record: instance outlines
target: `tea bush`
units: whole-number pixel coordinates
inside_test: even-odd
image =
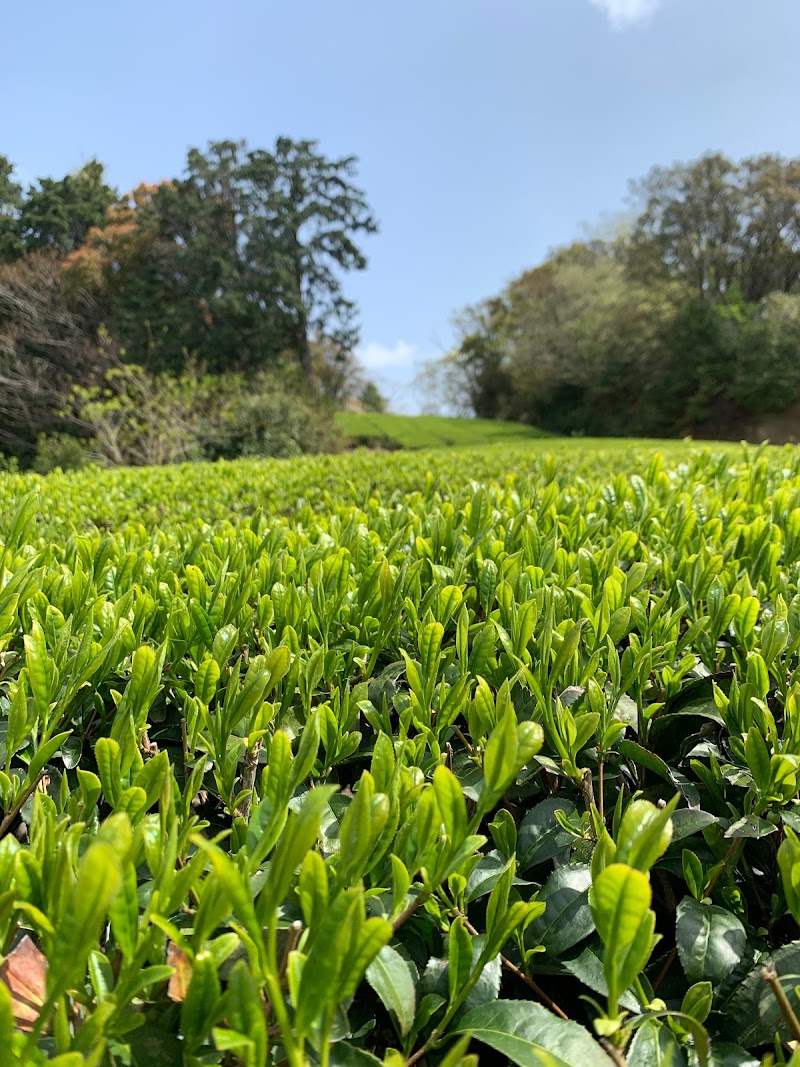
[[[92,460],[101,464],[147,466],[245,456],[284,458],[306,452],[335,451],[340,443],[330,412],[322,403],[311,401],[291,373],[273,373],[210,375],[190,366],[180,376],[152,372],[140,366],[120,363],[108,370],[101,385],[74,389],[66,414],[71,414],[74,429],[82,434],[80,441],[66,434],[40,435],[35,469],[44,474],[56,467],[75,470]]]
[[[3,1062],[79,1064],[447,1064],[489,1062],[590,1067],[788,1062],[798,1037],[800,966],[800,457],[792,450],[542,442],[436,453],[330,456],[175,467],[0,475],[0,1057]]]

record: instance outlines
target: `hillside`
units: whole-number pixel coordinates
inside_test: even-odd
[[[509,439],[520,440],[540,438],[550,436],[534,427],[513,422],[425,415],[415,416],[384,414],[339,412],[336,416],[336,425],[354,444],[392,448],[431,448],[461,445],[476,445]]]

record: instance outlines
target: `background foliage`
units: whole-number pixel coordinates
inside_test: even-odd
[[[712,153],[690,163],[655,169],[643,180],[632,185],[632,214],[613,237],[581,242],[555,252],[546,263],[517,277],[501,294],[464,311],[457,322],[461,339],[456,349],[437,370],[452,403],[481,417],[519,419],[558,433],[635,436],[759,437],[764,414],[788,409],[797,398],[800,374],[800,162],[767,155],[736,162]],[[783,433],[796,440],[799,422],[795,413]]]
[[[377,229],[362,191],[355,184],[355,159],[327,159],[313,142],[279,138],[272,150],[251,150],[242,142],[223,141],[188,153],[185,175],[156,185],[141,185],[121,197],[106,184],[102,165],[95,161],[61,180],[43,179],[25,192],[14,180],[10,162],[0,159],[0,449],[30,463],[40,434],[86,436],[85,397],[108,386],[111,371],[118,395],[123,382],[133,383],[128,405],[137,408],[146,422],[156,423],[163,405],[147,406],[155,386],[186,398],[185,377],[199,366],[203,374],[236,381],[282,375],[285,408],[296,398],[285,443],[265,447],[266,455],[297,447],[297,428],[320,397],[332,405],[360,391],[368,407],[380,409],[383,400],[373,383],[361,382],[352,352],[358,338],[354,305],[344,296],[343,274],[367,266],[357,240]],[[182,458],[155,439],[131,462],[149,462],[145,454]],[[255,448],[264,431],[242,434],[244,452]],[[90,440],[88,450],[112,460],[107,444]],[[276,409],[270,432],[277,440],[286,421]],[[141,367],[134,385],[130,371],[120,372],[119,363]],[[313,449],[315,437],[331,435],[330,426],[308,436]],[[268,389],[255,386],[261,398],[261,418]],[[77,411],[71,401],[76,388],[83,399]],[[331,421],[317,406],[317,420]],[[198,452],[189,441],[184,454]],[[152,377],[144,390],[142,372]],[[128,433],[141,438],[141,425]],[[237,386],[219,383],[228,393]]]

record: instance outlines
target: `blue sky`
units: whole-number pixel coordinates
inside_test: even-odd
[[[4,6],[0,74],[0,153],[10,156],[24,182],[42,174],[63,175],[95,155],[107,165],[110,181],[121,189],[180,173],[187,147],[230,136],[268,147],[277,135],[317,138],[328,155],[359,155],[361,177],[382,229],[365,243],[370,269],[345,283],[361,309],[362,359],[399,410],[415,410],[419,401],[410,385],[419,364],[444,352],[453,339],[451,318],[460,307],[489,295],[549,251],[624,210],[628,181],[651,167],[719,148],[735,157],[766,151],[800,156],[796,46],[800,31],[799,0],[394,0],[190,0],[142,0],[131,6],[96,0],[33,0]]]

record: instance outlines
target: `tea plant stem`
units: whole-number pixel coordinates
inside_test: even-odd
[[[784,1018],[792,1033],[795,1040],[800,1040],[800,1023],[780,982],[774,963],[770,962],[761,970],[761,976],[770,986]]]
[[[16,662],[19,657],[15,654],[11,653],[5,661],[0,669],[0,681],[4,678],[11,666]]]
[[[501,955],[500,959],[503,966],[511,973],[529,987],[544,1004],[559,1017],[564,1020],[569,1020],[569,1016],[561,1009],[559,1005],[548,996],[541,987],[510,960],[506,957]]]
[[[583,773],[581,781],[581,792],[583,796],[586,807],[587,813],[591,814],[592,809],[596,807],[591,770],[587,768]],[[592,827],[592,834],[594,834],[593,825],[590,821],[590,827]]]
[[[31,1054],[36,1047],[43,1032],[49,1023],[54,1010],[57,1004],[57,994],[51,994],[44,1002],[37,1018],[30,1032],[23,1048],[21,1062],[28,1062],[27,1056]]]
[[[184,783],[188,783],[189,779],[189,752],[187,728],[186,717],[181,717],[181,735],[184,770]]]
[[[262,744],[260,737],[252,747],[247,749],[242,774],[242,789],[248,791],[247,795],[242,801],[239,807],[239,813],[245,822],[249,821],[253,793],[258,766],[259,755]]]
[[[289,957],[296,947],[302,930],[302,923],[299,921],[295,921],[288,928],[285,948],[282,957],[279,970],[279,982],[283,983],[288,965]]]
[[[743,847],[743,839],[734,839],[731,844],[721,862],[719,869],[705,891],[705,896],[710,896],[722,876],[726,872],[731,861],[734,857]]]
[[[644,1008],[648,1007],[650,1003],[650,999],[645,992],[640,977],[637,977],[634,981],[632,988],[635,994]]]
[[[668,955],[666,960],[653,983],[653,989],[655,993],[663,981],[672,965],[677,957],[677,948],[673,947]]]
[[[476,985],[483,971],[483,965],[489,960],[483,959],[481,964],[473,968],[466,982],[460,989],[455,998],[451,998],[449,1005],[441,1021],[433,1030],[423,1045],[406,1063],[413,1064],[422,1057],[427,1050],[436,1046],[442,1038],[445,1038],[449,1025]],[[458,913],[464,921],[466,927],[473,935],[477,932],[471,925],[461,911]]]
[[[266,974],[266,984],[274,1015],[280,1029],[288,1061],[292,1067],[304,1067],[304,1058],[301,1050],[297,1048],[281,990],[276,978],[273,974]]]
[[[458,726],[453,723],[452,728],[454,732],[464,746],[467,752],[472,755],[474,750],[472,746]]]
[[[412,1067],[412,1065],[418,1062],[424,1056],[428,1049],[428,1043],[420,1047],[406,1062],[408,1067]]]
[[[605,1051],[618,1067],[627,1067],[627,1060],[622,1050],[618,1048],[610,1041],[606,1038],[601,1038],[599,1042]]]
[[[0,824],[0,839],[6,835],[9,831],[11,826],[21,811],[24,805],[36,789],[41,781],[45,774],[44,768],[32,783],[27,788],[22,794],[18,800],[5,816]]]
[[[396,932],[416,911],[421,906],[429,899],[431,893],[423,891],[417,898],[409,904],[393,923],[393,932]]]
[[[287,1059],[292,1067],[304,1067],[304,1060],[302,1045],[298,1048],[292,1029],[278,976],[277,951],[277,909],[274,909],[268,919],[266,944],[267,956],[267,965],[264,970],[265,981],[273,1012],[281,1032]]]
[[[500,959],[503,966],[529,987],[546,1006],[563,1020],[569,1020],[569,1016],[540,988],[536,982],[527,975],[509,959],[501,954]],[[466,917],[462,914],[467,928],[473,936],[480,936],[480,932],[472,925]]]
[[[325,1017],[322,1032],[322,1036],[320,1048],[320,1067],[329,1067],[331,1042],[330,1039],[330,1032],[333,1019],[333,1011],[329,1009]]]

